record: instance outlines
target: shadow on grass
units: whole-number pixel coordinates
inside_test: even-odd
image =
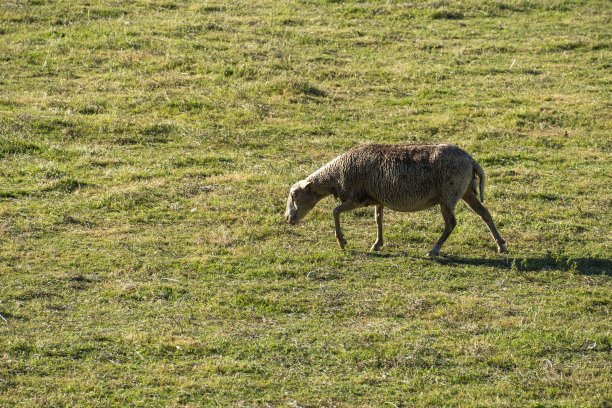
[[[520,271],[538,271],[554,269],[559,270],[568,270],[575,271],[581,274],[590,275],[602,275],[612,276],[612,260],[608,259],[594,258],[575,258],[564,256],[547,255],[540,257],[520,257],[514,258],[510,256],[504,259],[469,258],[456,256],[451,256],[444,258],[436,258],[434,261],[444,265],[463,265],[488,266],[505,269],[514,269]]]
[[[451,255],[431,258],[431,261],[443,265],[462,265],[485,266],[512,270],[532,272],[530,271],[561,270],[574,271],[581,274],[588,275],[601,275],[612,276],[612,260],[603,258],[586,258],[582,257],[574,258],[562,255],[557,255],[550,253],[546,255],[538,257],[514,257],[511,255],[504,258],[473,258]],[[410,254],[403,252],[393,254],[387,253],[368,253],[369,256],[385,258],[394,257],[411,256]]]

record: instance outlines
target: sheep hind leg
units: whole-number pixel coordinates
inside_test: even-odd
[[[361,206],[351,201],[346,201],[333,209],[333,214],[335,225],[335,236],[339,245],[340,249],[344,249],[347,242],[341,229],[340,224],[340,214],[343,212],[352,210]]]
[[[463,197],[463,199],[468,205],[474,211],[480,216],[487,225],[497,245],[497,253],[509,253],[505,245],[505,240],[501,236],[497,229],[487,208],[480,202],[475,194],[469,189]]]
[[[383,218],[383,206],[375,206],[375,218],[377,226],[377,237],[375,242],[369,251],[377,251],[384,245],[383,236],[382,226]]]
[[[443,232],[441,236],[434,246],[427,254],[427,255],[431,257],[438,256],[441,248],[455,227],[456,225],[456,220],[453,209],[445,203],[441,203],[441,210],[445,223],[445,227]]]

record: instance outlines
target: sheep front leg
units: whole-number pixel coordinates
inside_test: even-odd
[[[375,207],[375,218],[377,225],[377,237],[375,242],[369,251],[377,251],[384,245],[383,238],[382,224],[383,218],[383,205]]]
[[[333,213],[335,225],[335,236],[339,245],[340,249],[344,248],[347,242],[341,230],[340,223],[340,213],[351,210],[359,207],[359,205],[353,202],[349,201],[345,201],[334,209]]]

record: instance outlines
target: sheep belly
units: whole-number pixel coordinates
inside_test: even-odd
[[[439,199],[436,197],[425,200],[414,201],[394,202],[381,202],[382,205],[394,211],[403,212],[416,212],[428,209],[438,204],[439,204]]]
[[[399,171],[394,171],[390,172],[382,172],[382,174],[377,174],[369,180],[364,187],[368,193],[373,205],[382,205],[392,210],[402,212],[413,212],[425,210],[434,206],[440,202],[440,193],[442,181],[426,174],[403,174]]]
[[[425,210],[443,202],[455,204],[464,194],[470,185],[473,176],[472,176],[468,170],[461,172],[458,171],[454,179],[430,179],[425,183],[397,183],[388,184],[382,189],[378,189],[370,195],[375,201],[395,211],[406,212],[413,212]]]

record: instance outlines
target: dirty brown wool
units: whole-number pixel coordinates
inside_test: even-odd
[[[377,239],[370,250],[375,251],[383,245],[382,222],[384,208],[405,212],[419,211],[440,205],[445,224],[444,232],[427,255],[437,256],[442,246],[456,225],[454,211],[457,203],[461,198],[482,218],[489,228],[497,245],[498,253],[507,253],[505,242],[496,228],[488,210],[481,203],[484,199],[485,175],[480,165],[466,152],[457,146],[445,144],[429,145],[424,144],[396,145],[367,144],[358,146],[339,156],[305,179],[298,182],[291,187],[285,218],[292,225],[297,223],[324,197],[333,195],[342,202],[334,209],[335,233],[340,249],[344,248],[347,242],[341,230],[339,216],[343,212],[366,206],[375,206],[375,218],[377,225]],[[480,200],[477,194],[479,188]]]

